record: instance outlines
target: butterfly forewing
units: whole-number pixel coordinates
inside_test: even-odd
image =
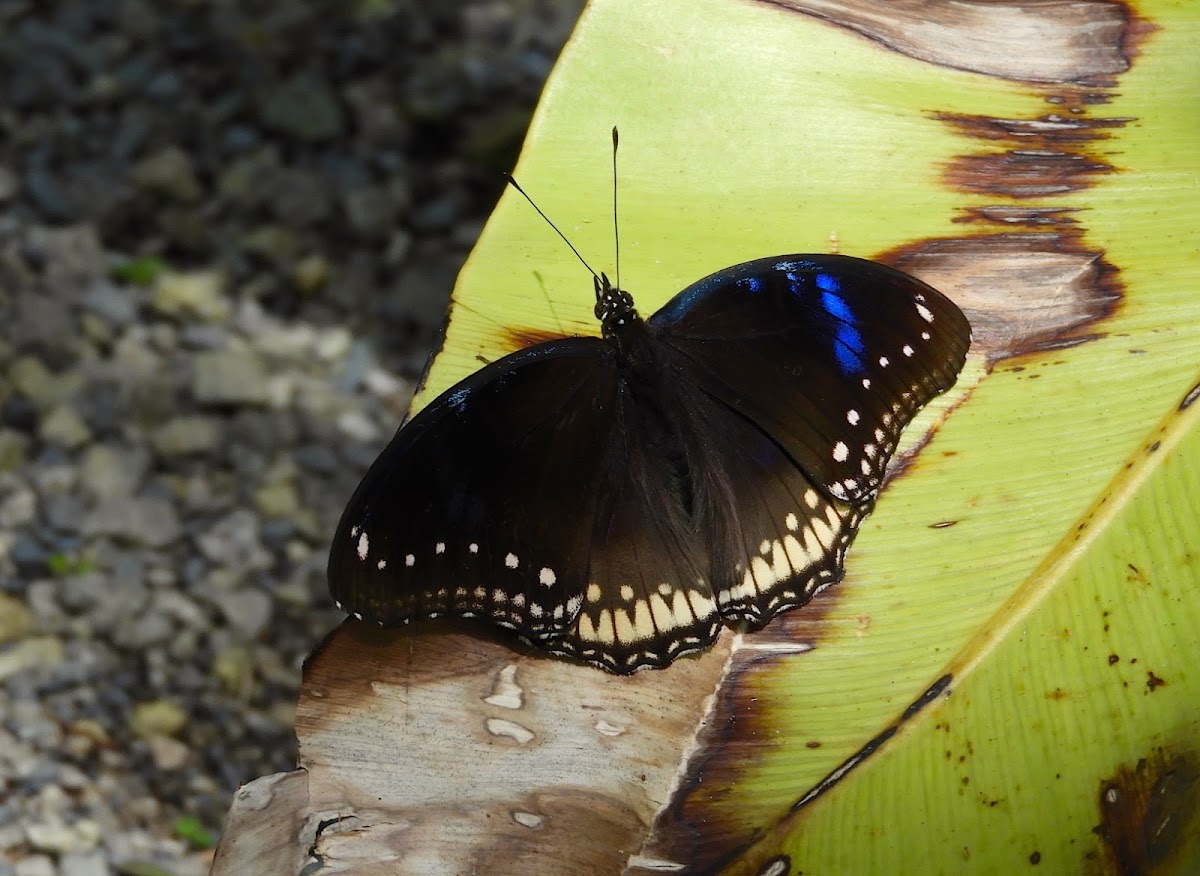
[[[441,396],[402,428],[368,473],[343,514],[332,548],[328,572],[333,599],[357,616],[388,625],[446,614],[487,619],[535,638],[561,635],[574,620],[587,567],[600,471],[595,464],[595,447],[605,443],[613,424],[610,412],[617,381],[611,355],[600,339],[575,338],[535,347],[496,362]]]
[[[970,337],[969,325],[957,307],[940,293],[908,275],[882,265],[851,257],[790,255],[757,260],[718,272],[686,288],[648,321],[664,343],[691,359],[699,386],[742,413],[773,437],[802,468],[835,498],[854,502],[869,498],[877,491],[887,462],[905,425],[926,402],[952,385],[964,361]]]

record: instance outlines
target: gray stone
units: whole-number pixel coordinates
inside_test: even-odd
[[[147,601],[147,588],[141,578],[111,577],[94,573],[67,576],[61,580],[59,591],[59,600],[64,607],[81,614],[85,614],[92,625],[98,630],[107,631],[119,625],[124,618],[132,617],[142,610]]]
[[[60,228],[37,226],[30,229],[27,236],[27,249],[44,267],[44,282],[51,297],[63,301],[79,301],[84,291],[97,281],[106,277],[108,272],[108,259],[95,227],[88,223]]]
[[[212,451],[220,443],[222,432],[221,423],[217,418],[195,415],[175,418],[157,429],[151,434],[151,442],[157,452],[162,456],[171,457],[200,454]]]
[[[222,595],[218,603],[229,624],[247,638],[254,638],[265,629],[270,620],[272,612],[272,602],[270,597],[262,591],[247,587]]]
[[[311,253],[298,261],[292,268],[290,272],[290,278],[292,283],[299,291],[310,294],[316,292],[325,286],[329,278],[330,268],[328,261],[322,253]]]
[[[299,448],[294,454],[297,463],[304,468],[318,475],[327,476],[338,470],[339,462],[331,449],[322,444],[311,444]]]
[[[164,771],[175,771],[183,768],[189,761],[191,754],[190,748],[178,740],[163,736],[154,736],[149,739],[149,746],[154,764],[157,769]]]
[[[131,170],[132,179],[144,190],[157,194],[162,194],[182,202],[193,202],[201,196],[202,190],[196,176],[190,155],[178,146],[168,146],[138,162]]]
[[[8,367],[8,378],[14,388],[24,396],[39,406],[62,399],[57,389],[55,376],[37,356],[28,355],[17,358]]]
[[[76,335],[72,311],[63,305],[62,301],[48,294],[37,294],[32,289],[16,296],[11,320],[6,327],[19,347],[37,345],[56,351],[69,348]]]
[[[119,497],[102,501],[85,516],[82,525],[83,534],[90,536],[105,535],[135,543],[156,547],[163,547],[177,540],[181,534],[181,526],[174,507],[169,501],[156,497],[123,498]]]
[[[343,205],[351,226],[361,235],[376,240],[384,239],[392,229],[397,221],[401,207],[389,194],[385,189],[374,185],[369,185],[351,190],[344,195]]]
[[[229,345],[230,339],[230,333],[223,325],[203,324],[191,323],[183,327],[179,334],[179,341],[183,346],[193,349],[221,349]]]
[[[303,245],[299,236],[293,229],[281,224],[260,225],[246,233],[241,239],[241,245],[247,251],[260,256],[278,266],[286,266],[298,257]]]
[[[270,399],[266,370],[260,358],[250,350],[224,350],[197,354],[193,361],[192,392],[197,401],[203,404],[264,404]]]
[[[254,513],[245,509],[238,509],[221,519],[205,532],[197,536],[196,540],[201,553],[213,563],[226,567],[239,574],[268,568],[272,558],[262,545],[260,533],[260,521]]]
[[[277,147],[268,145],[249,155],[243,156],[233,161],[220,177],[218,187],[221,198],[245,209],[257,207],[268,202],[274,189],[273,184],[278,175],[280,159]]]
[[[20,600],[8,594],[0,592],[0,644],[21,639],[27,634],[32,627],[33,621],[32,614],[26,604]]]
[[[39,821],[30,823],[25,826],[26,837],[31,847],[38,851],[62,854],[73,851],[78,844],[79,840],[75,833],[65,824],[60,822]]]
[[[27,531],[18,531],[15,540],[7,551],[8,557],[16,567],[19,573],[28,576],[45,573],[49,555],[45,547]]]
[[[224,293],[226,282],[224,277],[220,272],[208,270],[188,272],[163,271],[156,279],[154,292],[151,301],[154,307],[161,312],[172,315],[192,316],[212,322],[222,322],[228,319],[231,311],[231,305]]]
[[[62,857],[59,862],[59,876],[107,876],[111,872],[103,852],[99,849],[88,852],[72,852]]]
[[[51,670],[62,661],[64,654],[63,644],[59,638],[52,636],[26,637],[0,652],[0,683],[22,673],[36,668],[44,672]]]
[[[46,520],[49,525],[60,532],[67,533],[73,533],[78,531],[84,513],[83,502],[76,494],[50,496],[44,503],[43,512]]]
[[[12,170],[5,166],[0,165],[0,204],[12,199],[17,194],[20,189],[20,180]]]
[[[114,645],[132,651],[142,651],[155,646],[159,646],[171,640],[177,632],[170,619],[159,613],[151,611],[131,618],[127,616],[123,617],[112,633]]]
[[[118,287],[107,281],[99,281],[90,288],[84,297],[83,304],[87,310],[99,316],[111,326],[123,328],[133,322],[137,315],[137,305],[131,292],[126,289]]]
[[[170,700],[160,699],[139,703],[133,707],[128,720],[129,729],[136,735],[146,740],[157,735],[174,736],[188,723],[188,714],[181,706]]]
[[[136,492],[148,470],[150,462],[149,455],[141,448],[120,445],[98,444],[88,448],[83,457],[80,468],[80,488],[84,494],[94,499],[103,500],[127,497]]]
[[[193,600],[184,594],[173,590],[168,590],[155,593],[153,610],[176,621],[183,626],[199,630],[205,630],[209,625],[209,618],[205,611]]]
[[[26,172],[24,180],[24,190],[37,209],[48,219],[55,221],[66,221],[76,217],[75,206],[65,192],[57,176],[43,166],[33,166]]]
[[[315,72],[305,70],[268,91],[263,100],[260,111],[263,122],[278,132],[311,143],[337,138],[343,130],[343,116],[334,91],[327,79]]]
[[[27,483],[16,475],[7,475],[0,479],[0,529],[16,529],[27,525],[35,519],[38,507],[37,495]]]
[[[280,170],[272,177],[270,203],[272,212],[279,221],[295,227],[306,227],[318,223],[329,216],[333,208],[333,193],[326,177],[312,170],[288,167]]]

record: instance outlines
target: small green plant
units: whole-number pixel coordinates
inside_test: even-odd
[[[208,830],[197,818],[190,816],[182,816],[174,822],[174,834],[187,842],[193,847],[199,849],[211,848],[215,843],[216,839],[212,831]]]
[[[62,577],[79,574],[85,574],[96,570],[97,566],[92,558],[84,556],[76,557],[63,553],[54,553],[47,556],[46,563],[49,572],[56,577]]]
[[[139,257],[120,264],[112,269],[112,277],[119,281],[143,286],[150,285],[167,267],[163,261],[154,257]]]

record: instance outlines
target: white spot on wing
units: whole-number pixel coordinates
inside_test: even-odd
[[[438,542],[435,546],[435,554],[442,554],[446,551],[446,546],[444,542]]]
[[[789,512],[785,519],[785,524],[788,529],[793,531],[798,528],[798,519],[794,513]]]
[[[859,413],[855,410],[852,409],[847,411],[847,421],[852,425],[856,425],[860,422],[860,417]]]
[[[902,349],[903,354],[907,357],[911,357],[914,355],[914,351],[912,347],[906,344]]]
[[[928,323],[932,323],[934,319],[932,312],[921,303],[917,303],[915,306],[922,319]]]
[[[505,563],[506,567],[516,569],[519,564],[519,560],[517,556],[510,552],[505,556]]]
[[[406,567],[413,567],[415,563],[415,555],[411,554],[407,554],[405,558],[405,563]]]
[[[844,462],[848,457],[848,446],[843,442],[838,441],[833,448],[833,459],[837,462]]]
[[[357,553],[360,560],[366,560],[369,550],[369,542],[367,534],[364,532],[360,532],[357,544]]]
[[[381,571],[385,569],[387,565],[386,559],[380,559],[377,563],[377,569]]]
[[[471,554],[477,554],[479,548],[477,543],[472,543],[468,545],[468,549]]]
[[[554,585],[556,582],[556,575],[554,571],[548,567],[544,567],[540,570],[539,577],[540,583],[548,587]]]

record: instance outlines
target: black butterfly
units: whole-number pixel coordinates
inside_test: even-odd
[[[886,465],[906,424],[929,399],[953,386],[970,344],[970,324],[953,302],[923,282],[875,262],[835,255],[784,255],[729,267],[688,287],[644,322],[628,293],[597,277],[595,310],[603,337],[573,337],[538,344],[493,362],[444,393],[403,426],[369,471],[341,517],[327,571],[337,605],[360,619],[391,625],[446,615],[481,619],[515,630],[529,642],[619,673],[663,666],[714,641],[724,620],[760,625],[842,578],[844,554],[877,496]]]

